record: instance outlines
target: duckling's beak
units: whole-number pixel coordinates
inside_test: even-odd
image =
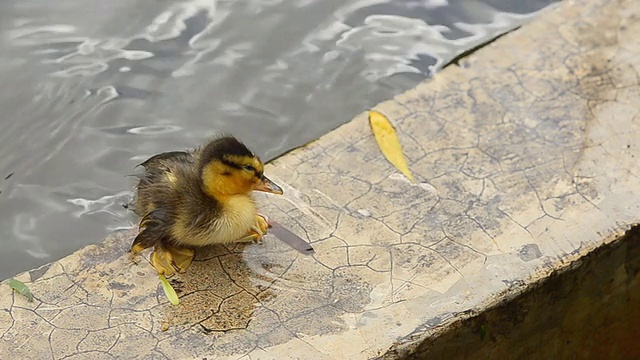
[[[282,188],[277,185],[265,176],[263,175],[260,182],[254,187],[254,191],[259,191],[277,194],[282,196],[283,192]]]

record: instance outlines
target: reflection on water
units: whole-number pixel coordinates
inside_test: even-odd
[[[98,241],[111,230],[128,226],[133,219],[120,205],[128,200],[132,179],[125,177],[141,159],[157,152],[195,146],[208,136],[222,132],[234,133],[266,159],[314,139],[348,120],[362,110],[416,85],[458,54],[527,21],[532,13],[548,5],[550,0],[515,2],[504,0],[465,1],[429,0],[384,1],[368,0],[229,1],[199,0],[82,1],[72,0],[9,0],[0,2],[0,106],[2,110],[0,140],[0,179],[12,173],[11,177],[0,182],[0,279],[63,256],[84,245]]]

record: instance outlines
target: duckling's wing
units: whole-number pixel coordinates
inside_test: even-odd
[[[160,209],[152,210],[141,218],[139,227],[141,230],[133,241],[132,249],[137,248],[141,251],[142,250],[153,246],[158,243],[163,243],[169,240],[170,236],[168,232],[169,225],[168,221],[170,216]]]
[[[153,156],[145,161],[141,163],[136,166],[142,166],[146,169],[156,167],[166,166],[166,164],[171,163],[194,163],[194,158],[192,153],[183,151],[172,151],[158,154]]]

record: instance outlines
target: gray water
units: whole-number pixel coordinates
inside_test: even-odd
[[[0,2],[0,233],[0,279],[62,257],[85,245],[98,242],[112,230],[129,227],[135,219],[120,205],[128,201],[133,180],[125,177],[142,159],[159,152],[196,146],[210,136],[222,132],[235,134],[266,160],[316,138],[347,121],[365,109],[415,86],[461,53],[522,24],[552,1],[471,0],[465,1],[429,0],[396,1],[354,0],[239,0],[228,1],[124,0],[7,0]]]

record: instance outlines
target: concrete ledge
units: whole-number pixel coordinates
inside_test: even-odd
[[[346,359],[405,356],[425,352],[424,344],[457,328],[453,324],[512,298],[620,236],[640,219],[640,146],[640,80],[640,3],[630,0],[565,1],[520,30],[510,34],[463,62],[463,67],[448,66],[435,79],[376,107],[394,121],[418,184],[412,186],[388,164],[378,150],[364,114],[322,138],[271,163],[266,172],[284,188],[287,196],[262,198],[262,211],[314,244],[316,255],[306,256],[270,235],[264,245],[219,247],[201,251],[189,272],[173,282],[183,301],[176,308],[169,305],[149,264],[131,265],[126,258],[132,232],[122,232],[59,261],[17,277],[29,285],[37,300],[31,303],[0,285],[0,358],[40,359],[191,358]]]
[[[637,343],[640,338],[640,306],[640,227],[635,227],[614,242],[600,247],[576,261],[569,266],[530,286],[524,293],[514,298],[505,298],[501,304],[484,310],[475,316],[453,323],[439,336],[426,339],[416,347],[410,348],[392,349],[384,355],[384,359],[406,358],[411,359],[634,359],[640,358],[640,347]]]

